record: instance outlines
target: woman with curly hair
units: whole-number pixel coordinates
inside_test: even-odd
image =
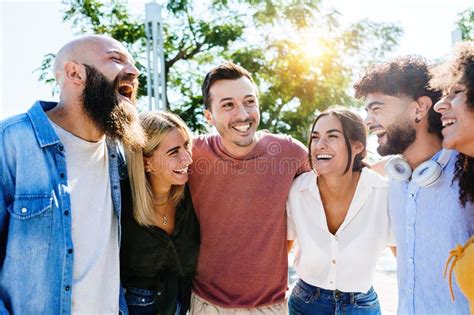
[[[460,152],[455,167],[455,175],[454,180],[458,180],[460,191],[459,200],[463,206],[474,201],[474,42],[465,42],[457,45],[451,59],[433,69],[433,77],[430,82],[430,86],[444,91],[444,96],[434,107],[435,111],[441,114],[443,140],[443,147],[450,149],[454,149]],[[470,302],[471,314],[474,314],[474,235],[464,247],[459,245],[452,251],[448,262],[453,261],[451,272],[454,268],[457,283]],[[474,218],[472,224],[474,225]]]

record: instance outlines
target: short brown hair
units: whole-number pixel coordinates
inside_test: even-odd
[[[355,141],[359,142],[363,145],[364,149],[355,156],[352,171],[360,171],[363,167],[367,166],[363,161],[367,154],[366,147],[366,142],[367,134],[365,126],[362,119],[359,115],[344,107],[339,105],[332,105],[316,117],[311,127],[310,134],[312,134],[314,127],[319,119],[325,116],[334,116],[340,121],[344,138],[348,152],[348,160],[344,174],[348,172],[352,161],[352,149],[351,144]],[[313,167],[311,152],[311,135],[310,137],[308,143],[308,157],[311,168]]]
[[[250,74],[247,70],[240,66],[231,62],[226,62],[212,69],[206,75],[203,83],[201,88],[202,90],[203,100],[205,107],[205,109],[210,110],[211,108],[211,100],[210,89],[213,84],[217,81],[222,80],[236,80],[242,77],[247,77],[255,86],[255,83]]]

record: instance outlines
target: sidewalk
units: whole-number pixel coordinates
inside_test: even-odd
[[[396,261],[391,251],[387,248],[377,262],[374,284],[374,288],[378,295],[382,310],[382,314],[387,315],[395,315],[398,301],[398,295],[396,273]],[[294,250],[289,254],[289,283],[290,293],[298,278],[293,266]]]

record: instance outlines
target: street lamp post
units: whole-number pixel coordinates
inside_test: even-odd
[[[145,5],[146,18],[145,19],[145,26],[147,45],[147,81],[148,105],[150,110],[166,110],[167,106],[166,101],[166,88],[165,71],[163,35],[163,26],[161,14],[161,6],[155,2],[150,2]]]

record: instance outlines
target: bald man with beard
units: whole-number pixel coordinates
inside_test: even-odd
[[[120,204],[119,170],[120,156],[117,147],[118,141],[131,148],[138,148],[143,145],[145,138],[137,118],[135,103],[139,72],[132,57],[118,41],[106,36],[92,35],[76,39],[66,44],[57,54],[54,66],[54,73],[60,89],[59,103],[38,101],[25,113],[8,118],[0,123],[0,314],[118,314],[122,309],[119,305],[120,286],[119,273],[119,226]]]

